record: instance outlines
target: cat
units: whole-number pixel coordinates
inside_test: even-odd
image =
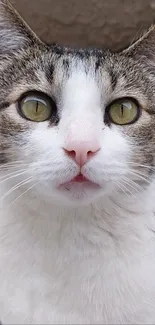
[[[155,130],[155,28],[153,27],[133,44],[119,53],[113,53],[108,50],[88,49],[72,49],[54,44],[47,45],[35,35],[7,0],[0,0],[0,319],[3,324],[155,324],[155,318]]]

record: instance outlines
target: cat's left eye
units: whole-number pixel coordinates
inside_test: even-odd
[[[25,95],[18,103],[20,112],[22,116],[31,121],[40,122],[46,121],[46,120],[50,119],[51,116],[54,109],[54,104],[46,95],[35,92],[34,93],[30,93]]]
[[[119,125],[124,125],[131,124],[135,122],[136,122],[140,115],[141,110],[140,109],[138,103],[133,99],[127,98],[123,98],[117,100],[110,105],[109,106],[106,113],[108,116],[108,120],[112,123]]]

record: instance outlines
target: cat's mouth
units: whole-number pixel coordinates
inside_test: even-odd
[[[93,182],[84,176],[83,174],[79,173],[78,175],[69,181],[64,183],[59,186],[61,187],[70,188],[73,186],[71,185],[76,186],[76,183],[78,187],[80,183],[82,187],[97,188],[101,187],[97,184]]]
[[[77,183],[75,182],[79,183],[88,182],[89,181],[85,176],[80,173],[80,174],[73,178],[71,181],[72,182]]]

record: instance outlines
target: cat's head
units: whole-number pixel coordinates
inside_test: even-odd
[[[13,175],[14,179],[18,179],[17,173],[22,177],[23,184],[27,182],[28,188],[36,185],[36,193],[45,197],[47,195],[70,203],[75,202],[79,204],[93,201],[98,197],[120,192],[124,196],[141,191],[148,186],[155,173],[154,169],[155,161],[155,32],[153,28],[143,37],[127,50],[121,53],[113,54],[108,51],[96,50],[74,50],[57,46],[48,46],[38,39],[30,29],[13,10],[6,0],[0,0],[0,165],[1,174],[7,170]]]

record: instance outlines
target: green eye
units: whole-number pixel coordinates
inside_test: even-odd
[[[51,100],[43,94],[33,93],[35,94],[27,94],[19,103],[19,108],[22,115],[24,117],[29,120],[37,122],[42,122],[48,120],[51,116],[53,112],[54,106],[54,102],[52,106],[52,100]]]
[[[140,114],[140,109],[138,105],[134,100],[126,98],[122,99],[120,99],[111,104],[108,109],[108,116],[111,122],[118,125],[125,125],[133,123],[139,118]]]

